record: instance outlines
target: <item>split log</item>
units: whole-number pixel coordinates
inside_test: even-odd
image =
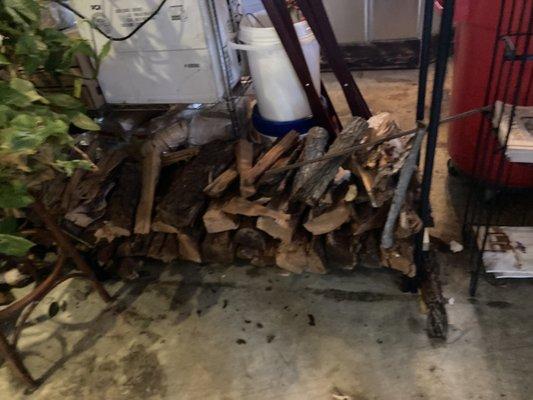
[[[276,254],[276,265],[281,268],[296,274],[300,274],[305,271],[308,266],[307,244],[303,236],[299,236],[289,242],[283,242],[278,246]]]
[[[165,167],[183,161],[188,161],[197,155],[199,151],[199,147],[195,147],[191,148],[188,148],[166,153],[162,154],[161,159],[162,166]]]
[[[161,156],[163,152],[172,150],[186,143],[188,135],[188,129],[185,121],[179,121],[157,131],[152,139],[144,144],[141,151],[143,156],[142,175],[142,192],[140,201],[137,209],[135,226],[134,231],[138,234],[146,234],[150,231],[152,216],[154,197],[162,163]]]
[[[252,217],[257,216],[263,216],[286,221],[290,220],[291,216],[288,214],[275,210],[270,209],[256,202],[250,201],[241,197],[234,197],[222,206],[222,211],[231,214],[235,214],[248,216]]]
[[[324,274],[327,272],[326,267],[326,257],[323,242],[321,236],[314,236],[308,246],[307,253],[307,264],[306,271],[313,273]]]
[[[112,174],[128,155],[126,149],[121,147],[107,153],[97,164],[97,170],[85,175],[79,184],[76,191],[72,195],[71,200],[79,199],[83,202],[91,202],[101,195],[102,188],[108,186],[104,183],[114,179]]]
[[[314,235],[320,235],[325,234],[337,229],[349,220],[352,214],[352,210],[348,204],[344,202],[340,202],[339,204],[317,216],[312,216],[312,212],[309,219],[303,226]]]
[[[298,223],[300,213],[296,213],[288,220],[277,219],[265,216],[259,216],[256,223],[256,227],[276,239],[279,239],[284,242],[289,242],[292,238]],[[267,207],[282,212],[287,213],[289,206],[288,196],[284,196],[273,199]]]
[[[235,244],[232,239],[232,231],[226,231],[225,232],[215,233],[208,233],[203,240],[201,248],[202,250],[202,258],[205,263],[216,263],[226,265],[232,264],[235,259]]]
[[[231,184],[235,181],[238,176],[238,173],[235,166],[232,166],[222,173],[204,188],[204,193],[208,196],[213,198],[217,198],[221,196]]]
[[[142,166],[142,191],[141,198],[138,205],[136,215],[134,232],[137,234],[147,234],[150,230],[152,211],[156,187],[159,176],[161,165],[160,151],[155,148],[149,148],[144,151]]]
[[[103,184],[98,195],[93,199],[89,201],[85,201],[65,214],[65,219],[71,222],[75,225],[82,228],[86,228],[90,225],[99,220],[105,215],[107,206],[107,194],[111,191],[115,184],[114,182],[108,182]]]
[[[414,252],[412,244],[410,240],[398,240],[393,247],[386,249],[381,247],[381,256],[382,264],[387,267],[401,271],[405,275],[409,277],[414,277],[416,274],[416,267],[414,261]]]
[[[235,215],[226,213],[222,210],[223,203],[215,201],[212,201],[209,206],[208,210],[204,214],[202,218],[207,232],[210,233],[218,233],[226,231],[238,229],[239,225],[237,219]]]
[[[207,198],[203,191],[211,177],[216,177],[232,163],[234,158],[234,142],[214,141],[202,147],[198,155],[177,172],[167,193],[158,203],[152,229],[169,233],[177,233],[183,228],[192,226],[203,209]]]
[[[280,194],[285,191],[286,184],[296,172],[296,170],[291,170],[287,171],[283,171],[275,174],[270,174],[261,176],[257,183],[258,190],[262,195],[271,197]],[[279,168],[296,162],[300,157],[303,145],[300,141],[290,155],[280,158],[274,163],[273,168]]]
[[[180,258],[197,263],[202,263],[202,258],[200,250],[199,241],[191,231],[186,230],[182,230],[177,233],[177,235],[179,246],[178,245],[179,250]]]
[[[339,267],[345,269],[352,269],[357,265],[358,259],[357,255],[359,245],[357,237],[353,236],[349,225],[345,225],[337,230],[328,233],[325,237],[325,249],[328,265]]]
[[[180,256],[177,236],[175,234],[171,234],[157,233],[152,240],[148,254],[148,257],[161,261],[165,263],[169,263],[175,260]]]
[[[245,182],[250,185],[253,185],[262,174],[269,168],[285,153],[292,148],[293,145],[298,141],[299,133],[295,131],[291,131],[280,139],[276,144],[264,154],[252,168],[244,173]]]
[[[149,245],[147,256],[148,257],[154,259],[160,259],[161,250],[164,244],[166,238],[166,234],[158,232],[153,235]]]
[[[262,251],[266,249],[267,243],[266,238],[262,232],[253,228],[249,227],[245,227],[237,230],[233,240],[235,244],[246,247],[256,249]]]
[[[139,267],[140,261],[133,257],[124,257],[119,260],[118,265],[116,270],[117,274],[122,280],[127,281],[134,281],[139,278],[139,274],[137,271],[138,265]]]
[[[240,139],[237,143],[235,147],[235,153],[237,169],[238,173],[240,177],[240,193],[242,197],[246,198],[251,196],[255,194],[256,190],[252,184],[248,183],[246,179],[245,180],[246,175],[253,165],[254,152],[254,148],[252,143],[245,139]]]
[[[310,205],[316,205],[337,173],[339,168],[349,157],[349,155],[343,155],[332,159],[316,163],[318,165],[314,167],[312,172],[307,178],[300,189],[292,196],[292,200],[300,201]],[[362,138],[368,126],[367,122],[363,118],[355,117],[349,125],[338,135],[326,154],[332,154],[351,146],[352,146]]]
[[[110,197],[106,212],[104,225],[95,231],[94,235],[97,241],[104,239],[110,242],[116,238],[122,236],[130,236],[133,230],[135,211],[140,195],[140,178],[141,174],[137,165],[126,161],[119,170],[119,176],[117,184]]]
[[[329,135],[325,129],[321,127],[313,127],[308,133],[305,139],[300,161],[309,161],[321,157],[325,154],[325,150],[328,143]],[[305,165],[300,168],[296,174],[294,179],[291,193],[294,195],[301,189],[306,181],[317,172],[320,167],[320,162]]]

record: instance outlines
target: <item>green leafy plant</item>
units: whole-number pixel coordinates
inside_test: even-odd
[[[31,193],[58,173],[70,174],[77,168],[89,168],[93,165],[87,159],[73,159],[79,152],[69,131],[71,124],[84,130],[97,131],[99,127],[85,112],[84,105],[75,97],[66,93],[43,93],[35,87],[33,81],[37,74],[48,74],[50,78],[57,80],[66,74],[80,81],[81,77],[74,76],[71,72],[74,56],[79,53],[89,56],[97,67],[109,49],[109,43],[98,55],[85,40],[71,37],[55,29],[42,27],[41,16],[45,2],[34,0],[1,0],[0,5],[0,233],[0,253],[12,256],[23,256],[33,244],[17,234],[16,225],[9,221],[14,209],[26,207],[33,202]]]

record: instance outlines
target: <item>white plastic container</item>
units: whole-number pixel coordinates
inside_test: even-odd
[[[239,38],[244,44],[229,43],[231,47],[248,52],[248,58],[256,94],[260,114],[265,119],[272,121],[290,121],[302,119],[312,115],[306,95],[279,37],[266,12],[261,12],[244,17],[240,24]],[[317,41],[307,22],[303,21],[294,24],[316,90],[320,93],[320,49]]]

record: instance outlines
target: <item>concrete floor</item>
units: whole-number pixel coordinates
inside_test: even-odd
[[[346,275],[289,275],[280,270],[243,267],[217,268],[186,265],[145,266],[146,276],[135,284],[111,283],[107,286],[118,300],[108,307],[82,282],[72,282],[60,288],[33,313],[31,326],[24,331],[21,344],[26,363],[35,376],[45,376],[44,384],[33,393],[26,393],[23,385],[15,381],[5,365],[0,366],[0,399],[75,399],[284,400],[318,400],[335,399],[334,394],[347,396],[346,400],[475,399],[499,399],[528,400],[533,398],[533,335],[533,312],[530,282],[515,282],[494,286],[482,280],[477,300],[468,298],[468,254],[440,253],[438,257],[442,267],[445,295],[451,300],[448,307],[450,330],[447,342],[429,340],[425,332],[425,321],[417,295],[401,293],[398,288],[398,276],[389,270],[361,269]],[[393,112],[404,129],[413,125],[416,94],[416,71],[359,72],[356,77],[373,110]],[[433,197],[436,225],[433,234],[444,240],[459,239],[458,209],[467,186],[461,180],[447,177],[444,130],[438,146]],[[346,115],[346,107],[340,104],[340,91],[330,75],[324,76],[342,115]],[[46,315],[51,301],[60,302],[62,309],[53,319]]]

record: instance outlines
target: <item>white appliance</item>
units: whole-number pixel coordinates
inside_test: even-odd
[[[110,52],[101,63],[98,79],[107,102],[113,104],[196,103],[215,103],[224,96],[224,66],[229,66],[230,85],[234,86],[240,79],[240,69],[236,52],[227,47],[227,43],[233,35],[229,9],[226,0],[168,0],[155,16],[130,38],[124,41],[113,41]],[[111,37],[122,37],[127,35],[159,6],[162,0],[71,0],[70,5]],[[78,20],[78,28],[82,37],[90,41],[99,52],[108,40],[86,22]],[[221,59],[216,44],[215,28],[211,22],[209,15],[208,1],[214,2],[220,27],[225,63]]]

